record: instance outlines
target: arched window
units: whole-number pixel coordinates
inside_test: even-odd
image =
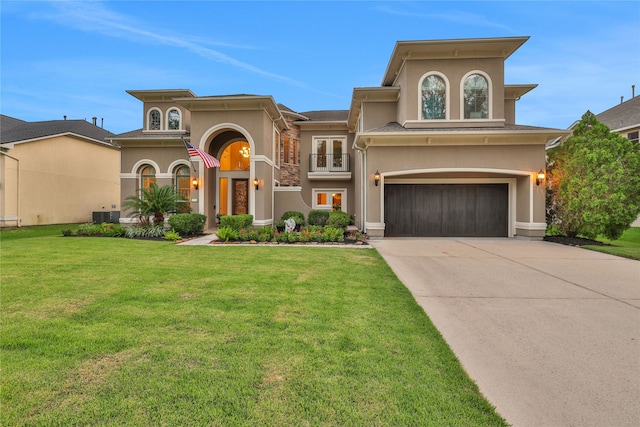
[[[250,147],[248,143],[244,141],[238,141],[227,146],[223,152],[220,161],[221,164],[220,171],[248,171],[250,168]]]
[[[159,110],[155,109],[149,112],[149,116],[148,127],[149,130],[160,130],[161,128],[161,114]]]
[[[149,189],[152,183],[156,183],[156,172],[154,167],[149,165],[141,167],[140,174],[140,189]]]
[[[486,77],[477,73],[469,75],[465,80],[463,89],[464,95],[464,119],[482,119],[489,118],[489,85]]]
[[[423,79],[421,86],[421,119],[425,120],[446,119],[447,93],[447,85],[444,78],[436,74],[432,74]]]
[[[185,165],[178,165],[174,170],[173,178],[175,190],[182,196],[188,199],[190,195],[190,184],[191,186],[190,168]]]
[[[168,113],[168,129],[171,130],[179,130],[180,128],[180,114],[179,110],[174,108],[175,109],[171,109]]]

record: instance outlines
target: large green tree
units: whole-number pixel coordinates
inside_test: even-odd
[[[599,122],[593,113],[587,111],[575,128],[573,134],[562,145],[548,152],[547,180],[548,190],[548,220],[567,236],[580,236],[591,238],[602,235],[615,240],[636,219],[640,211],[640,146],[615,132],[611,132],[607,126]]]
[[[151,183],[149,188],[140,189],[139,195],[127,197],[122,205],[122,207],[132,212],[134,217],[137,217],[140,222],[145,225],[148,223],[148,217],[152,215],[154,224],[163,224],[165,215],[170,212],[174,212],[180,210],[184,210],[184,206],[186,205],[187,199],[183,196],[171,186],[167,185],[160,187],[155,183]]]

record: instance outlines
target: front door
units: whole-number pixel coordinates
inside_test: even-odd
[[[248,198],[249,190],[248,192],[249,179],[232,179],[232,215],[243,214],[248,214]]]

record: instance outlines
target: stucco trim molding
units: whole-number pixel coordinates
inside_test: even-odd
[[[273,219],[265,219],[263,220],[254,220],[253,223],[254,226],[262,227],[263,226],[268,226],[273,224]]]
[[[375,230],[384,230],[385,228],[385,223],[375,222],[365,222],[365,229],[370,230],[368,229]]]
[[[530,223],[520,222],[516,222],[514,226],[518,229],[528,230],[539,231],[546,231],[547,225],[546,223],[540,223],[536,222]]]
[[[293,186],[289,187],[274,187],[273,190],[275,192],[300,192],[302,191],[302,187],[298,186]]]

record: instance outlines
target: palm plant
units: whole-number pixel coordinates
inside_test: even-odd
[[[153,221],[155,225],[164,224],[164,215],[170,212],[175,212],[183,204],[188,200],[171,186],[167,185],[160,187],[155,183],[151,183],[150,187],[141,189],[139,195],[127,197],[122,205],[123,208],[133,212],[132,217],[136,217],[142,225],[149,225],[148,217],[153,214]]]

